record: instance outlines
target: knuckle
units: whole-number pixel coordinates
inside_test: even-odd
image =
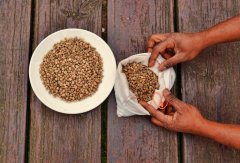
[[[175,33],[173,33],[168,37],[168,41],[170,46],[175,47],[176,38],[175,37]]]
[[[154,38],[155,38],[160,34],[155,33],[157,34],[152,34],[149,38],[149,40],[154,40]]]
[[[168,97],[167,95],[168,101],[168,102],[172,102],[176,100],[176,98],[173,94],[169,93]]]
[[[169,33],[169,39],[174,40],[175,40],[176,34],[178,33],[174,32],[170,32],[172,33]]]
[[[166,68],[169,68],[173,66],[174,65],[170,62],[166,62],[165,65]]]
[[[173,37],[175,33],[174,32],[170,32],[170,34],[169,32],[167,36],[170,38],[172,38]]]
[[[168,42],[171,43],[175,41],[174,36],[173,38],[172,36],[168,38]]]

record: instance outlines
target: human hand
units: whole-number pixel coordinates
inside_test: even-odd
[[[201,51],[204,48],[203,43],[203,35],[199,33],[167,33],[165,34],[155,34],[151,36],[150,37],[147,44],[148,52],[152,53],[151,54],[149,61],[149,67],[152,67],[155,63],[156,60],[159,55],[163,55],[161,56],[166,59],[166,60],[159,65],[160,72],[179,63],[191,60],[197,56]]]
[[[206,120],[205,120],[197,109],[197,108],[189,104],[183,102],[176,98],[169,90],[165,89],[163,92],[163,94],[165,98],[168,103],[168,105],[172,106],[177,110],[174,112],[167,112],[167,114],[162,113],[161,111],[157,110],[152,106],[146,102],[144,101],[140,101],[139,103],[149,112],[152,117],[151,118],[152,123],[153,123],[158,126],[160,126],[173,131],[191,133],[196,133],[194,134],[200,133],[203,129],[204,124]]]

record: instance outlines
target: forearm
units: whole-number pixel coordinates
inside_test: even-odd
[[[202,39],[202,43],[201,44],[203,49],[209,46],[211,46],[215,44],[227,42],[239,41],[240,39],[240,15],[239,15],[225,21],[218,24],[206,30],[202,31],[198,33]]]
[[[219,143],[232,147],[239,149],[240,149],[240,125],[228,124],[224,124],[206,120],[202,126],[200,131],[196,131],[198,132],[196,134],[210,138],[214,140]]]

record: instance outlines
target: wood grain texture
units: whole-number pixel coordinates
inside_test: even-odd
[[[59,113],[53,111],[42,104],[32,92],[31,101],[31,119],[30,142],[30,153],[29,157],[30,162],[54,162],[59,163],[64,162],[100,162],[101,150],[100,151],[101,141],[101,112],[99,107],[89,112],[79,115],[66,115]],[[53,1],[46,0],[36,1],[35,19],[34,48],[43,39],[50,34],[58,30],[66,28],[80,28],[89,30],[99,35],[101,34],[101,1],[97,1],[97,3],[92,3],[93,1],[86,0],[81,2],[80,0],[51,0]],[[78,15],[85,14],[83,18],[75,19],[71,14]],[[85,11],[89,11],[91,10],[87,16]],[[67,12],[71,13],[67,16],[66,11]]]
[[[177,138],[176,134],[157,127],[151,124],[148,117],[144,116],[137,116],[125,118],[118,118],[116,114],[116,104],[114,95],[112,93],[109,100],[108,109],[108,127],[107,136],[108,142],[107,151],[108,162],[114,163],[117,162],[178,162],[177,142]],[[134,0],[130,1],[126,0],[108,0],[108,42],[112,49],[118,62],[123,59],[131,55],[146,51],[146,41],[149,36],[154,33],[161,33],[173,31],[173,1],[167,1],[163,0],[155,1]]]
[[[28,66],[29,47],[30,29],[31,0],[21,0],[17,1],[11,0],[8,1],[0,1],[0,71],[0,162],[24,162],[25,148],[26,117],[27,109],[27,100]]]
[[[203,115],[210,120],[227,123],[240,123],[240,110],[239,108],[240,102],[239,98],[240,94],[240,42],[236,43],[231,43],[214,46],[205,50],[198,58],[191,62],[182,64],[182,88],[183,100],[197,106]],[[178,0],[179,18],[179,24],[180,32],[190,32],[202,30],[233,16],[240,13],[240,1],[234,0],[223,1],[221,0],[204,0],[200,1],[190,0]],[[220,163],[233,162],[240,163],[240,152],[238,151],[216,143],[211,140],[192,135],[184,134],[183,143],[184,162],[201,162],[205,163],[210,162],[216,162]]]

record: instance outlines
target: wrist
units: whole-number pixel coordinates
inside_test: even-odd
[[[211,46],[211,41],[208,37],[208,31],[203,31],[195,33],[194,32],[194,36],[197,41],[197,44],[196,45],[199,52],[200,52],[204,49],[210,46]]]
[[[201,31],[197,33],[200,39],[200,45],[202,49],[204,49],[210,46],[214,45],[218,43],[220,43],[216,37],[215,36],[214,31],[213,31],[210,29],[202,31]]]
[[[208,131],[207,131],[209,127],[209,123],[207,119],[203,118],[197,121],[196,122],[194,126],[193,124],[192,132],[190,133],[202,136],[206,136],[208,133]]]
[[[215,134],[215,130],[213,129],[213,125],[212,121],[205,119],[203,119],[201,123],[201,127],[200,125],[199,129],[196,134],[202,136],[210,138],[213,138]]]

